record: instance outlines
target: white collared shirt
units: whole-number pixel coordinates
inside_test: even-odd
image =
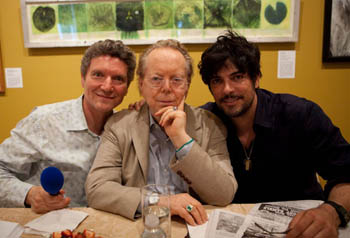
[[[86,177],[93,161],[100,141],[100,137],[89,130],[87,125],[82,106],[82,101],[83,95],[77,99],[36,107],[27,117],[21,120],[11,132],[11,137],[7,138],[0,146],[0,207],[23,207],[26,195],[30,188],[34,185],[40,185],[40,177],[42,170],[49,166],[54,166],[58,168],[63,172],[64,178],[64,184],[63,188],[67,196],[71,198],[70,206],[87,206],[84,187]]]

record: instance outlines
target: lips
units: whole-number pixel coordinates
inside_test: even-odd
[[[223,98],[219,101],[222,103],[229,104],[233,104],[240,99],[242,98],[238,96],[227,96]]]
[[[172,106],[176,104],[176,102],[171,100],[172,101],[164,100],[158,100],[158,103],[163,105],[166,106]]]
[[[228,98],[221,101],[224,101],[222,102],[230,103],[234,102],[238,100],[238,98]]]
[[[105,95],[97,94],[97,96],[107,99],[114,99],[115,97],[116,96]]]

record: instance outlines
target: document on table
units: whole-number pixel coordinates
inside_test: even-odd
[[[24,230],[24,229],[20,224],[13,222],[4,221],[0,221],[0,225],[1,237],[6,238],[19,238],[22,234]]]
[[[303,200],[301,201],[273,202],[259,203],[255,205],[247,215],[238,214],[227,210],[215,209],[210,215],[208,222],[201,226],[195,227],[188,226],[189,233],[189,237],[194,238],[200,237],[211,238],[223,238],[266,237],[284,237],[290,222],[295,215],[300,211],[319,206],[324,201],[314,200]],[[339,238],[349,238],[350,227],[345,228],[339,228]]]
[[[68,208],[63,209],[51,211],[25,224],[25,229],[24,234],[33,234],[37,235],[48,236],[56,231],[61,231],[67,229],[74,230],[89,214],[84,212],[68,209]]]
[[[193,226],[192,226],[188,224],[187,225],[189,233],[190,238],[201,238],[205,237],[207,225],[208,225],[208,222],[205,223],[201,225]]]

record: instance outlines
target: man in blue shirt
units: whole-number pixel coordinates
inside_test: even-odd
[[[337,226],[346,226],[349,220],[350,200],[350,146],[342,136],[338,128],[333,125],[331,121],[318,105],[308,100],[287,94],[275,94],[263,89],[259,89],[259,82],[262,75],[260,68],[260,53],[258,48],[243,37],[230,31],[218,37],[217,41],[203,53],[199,65],[200,73],[205,84],[207,84],[216,102],[208,103],[202,107],[211,111],[223,121],[228,130],[227,144],[233,168],[239,187],[233,202],[242,203],[311,199],[327,200],[325,203],[316,208],[301,212],[290,223],[291,230],[286,237],[337,237]],[[327,181],[324,192],[318,182],[316,172]]]

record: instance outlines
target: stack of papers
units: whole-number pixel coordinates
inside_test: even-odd
[[[61,209],[59,210],[51,211],[29,222],[25,226],[26,228],[24,232],[26,234],[32,234],[44,236],[48,236],[54,232],[63,230],[68,229],[73,230],[89,215],[84,212],[67,209]]]
[[[0,225],[1,237],[6,238],[19,238],[22,234],[24,230],[24,229],[20,224],[13,222],[4,221],[0,221]]]

